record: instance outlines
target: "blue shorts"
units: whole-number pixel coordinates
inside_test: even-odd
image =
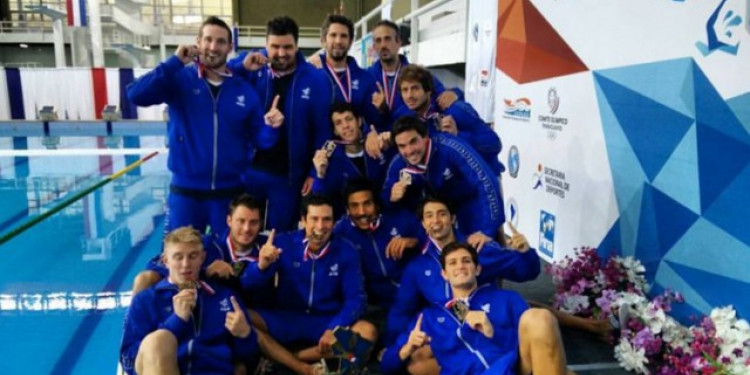
[[[222,233],[227,230],[226,220],[230,202],[234,196],[233,193],[239,194],[241,190],[234,189],[228,193],[226,197],[199,197],[192,194],[186,194],[176,191],[173,186],[167,199],[167,218],[165,222],[165,234],[177,228],[189,225],[196,229],[202,234],[207,233],[207,227],[210,227],[210,232],[215,233]]]
[[[312,315],[296,312],[284,310],[269,310],[261,309],[255,311],[261,316],[267,326],[270,336],[283,345],[287,345],[291,343],[317,344],[323,334],[334,317],[333,315]]]

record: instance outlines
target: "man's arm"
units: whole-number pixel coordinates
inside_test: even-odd
[[[482,154],[499,154],[502,147],[500,138],[475,112],[468,103],[461,101],[457,101],[445,111],[445,115],[450,115],[455,121],[458,131],[458,136],[469,144],[477,151]]]
[[[480,283],[491,282],[499,278],[507,279],[516,282],[523,282],[533,280],[539,275],[541,269],[539,256],[533,248],[523,252],[509,248],[505,248],[495,241],[491,241],[484,244],[482,251],[479,254],[479,263],[482,267],[482,271],[478,278]]]
[[[359,253],[353,245],[348,240],[342,239],[340,251],[347,255],[346,264],[342,264],[342,278],[341,278],[344,302],[339,313],[332,319],[328,326],[328,329],[333,329],[337,326],[350,326],[358,320],[366,308],[366,295],[364,285],[364,278],[362,274]]]
[[[473,186],[476,190],[477,199],[470,203],[463,204],[472,204],[473,209],[472,211],[477,213],[477,216],[483,218],[482,224],[480,228],[466,228],[471,231],[479,230],[486,235],[492,238],[496,236],[499,228],[505,220],[503,201],[499,189],[497,178],[491,174],[489,169],[479,155],[473,150],[467,147],[466,143],[455,141],[455,138],[446,140],[446,145],[456,151],[449,155],[452,165],[459,169],[467,186]]]
[[[127,87],[127,93],[128,99],[138,106],[147,106],[172,102],[175,94],[179,89],[176,82],[178,72],[183,69],[185,64],[176,54],[161,63],[150,72],[138,78]]]
[[[142,340],[151,332],[155,330],[157,325],[147,311],[144,295],[148,294],[151,295],[148,291],[143,291],[134,297],[128,310],[125,316],[123,336],[120,349],[120,362],[125,372],[132,375],[135,374],[135,360]]]

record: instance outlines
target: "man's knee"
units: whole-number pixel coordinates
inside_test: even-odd
[[[177,358],[177,339],[171,332],[163,329],[160,329],[147,335],[142,341],[139,347],[138,353],[136,357],[136,373],[143,373],[143,368],[147,367],[151,368],[169,362],[176,362]]]
[[[149,270],[140,272],[135,278],[134,281],[133,290],[133,294],[137,294],[137,293],[150,287],[155,284],[161,280],[161,276],[157,272]]]
[[[541,308],[531,308],[522,314],[519,324],[519,336],[523,339],[537,342],[542,341],[556,341],[559,331],[557,319],[549,310]]]
[[[371,323],[367,321],[363,320],[359,320],[352,326],[352,330],[357,333],[363,338],[367,340],[372,342],[376,342],[378,337],[378,332],[376,327]]]

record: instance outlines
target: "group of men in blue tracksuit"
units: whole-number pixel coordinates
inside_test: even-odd
[[[539,275],[539,258],[522,235],[514,232],[506,245],[501,225],[505,222],[498,178],[503,169],[497,158],[501,145],[499,138],[462,99],[460,90],[446,90],[430,73],[398,54],[398,27],[390,21],[380,21],[373,30],[374,46],[382,59],[366,71],[348,56],[354,33],[352,22],[339,14],[327,17],[321,32],[326,52],[310,65],[298,50],[298,27],[290,17],[276,17],[267,24],[266,48],[226,61],[232,46],[229,28],[220,18],[208,18],[201,27],[196,46],[180,46],[173,56],[128,87],[129,98],[137,105],[168,104],[169,167],[173,177],[167,203],[168,217],[163,251],[136,277],[133,301],[126,318],[120,359],[128,374],[174,373],[223,374],[250,372],[259,353],[299,374],[325,373],[329,358],[337,358],[340,372],[357,373],[370,355],[382,355],[384,372],[415,371],[461,373],[459,360],[442,358],[459,352],[449,347],[456,327],[444,332],[431,321],[450,318],[445,307],[458,293],[440,265],[449,244],[464,241],[469,253],[475,250],[473,264],[483,269],[478,286],[505,278],[522,283]],[[517,363],[526,343],[535,348],[534,335],[511,334],[522,325],[525,306],[512,296],[502,298],[477,292],[476,304],[493,303],[504,320],[495,324],[496,339],[480,343],[482,349]],[[418,315],[423,336],[445,337],[445,346],[428,351],[429,345],[406,344],[398,335],[409,330]],[[539,325],[553,333],[557,325]],[[270,231],[268,237],[260,234],[262,227]]]

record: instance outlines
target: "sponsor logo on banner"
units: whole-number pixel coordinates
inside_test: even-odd
[[[513,145],[509,150],[507,164],[509,173],[512,178],[516,178],[518,174],[520,166],[520,157],[519,152],[517,146]]]
[[[539,250],[545,255],[551,258],[554,258],[554,242],[555,234],[556,220],[554,215],[543,210],[540,210],[540,225]]]
[[[537,170],[532,176],[532,190],[536,190],[543,187],[542,165],[538,163]]]
[[[742,2],[734,2],[722,0],[709,17],[707,21],[704,29],[707,33],[706,38],[707,42],[698,41],[695,45],[702,55],[706,56],[718,50],[736,56],[738,51],[743,32],[750,32],[750,28],[743,30],[743,22],[742,15],[744,11],[741,6]]]
[[[490,77],[489,70],[485,69],[481,69],[479,72],[480,78],[480,86],[483,87],[487,87],[489,83],[490,79]]]
[[[553,86],[548,90],[547,101],[549,108],[549,115],[539,115],[538,119],[544,129],[546,129],[548,138],[552,140],[556,139],[558,134],[563,131],[568,123],[568,119],[565,117],[560,117],[554,116],[558,111],[560,104],[560,98],[557,91]]]
[[[516,201],[513,197],[509,197],[506,202],[506,216],[512,225],[517,228],[519,220],[519,212],[518,205]]]
[[[570,190],[570,183],[567,181],[565,172],[560,170],[538,164],[536,172],[532,176],[532,190],[542,190],[549,194],[557,197],[561,199],[565,199],[566,195]]]
[[[505,109],[504,107],[503,118],[518,120],[528,122],[531,117],[531,103],[530,99],[526,98],[521,98],[514,100],[504,99]]]

